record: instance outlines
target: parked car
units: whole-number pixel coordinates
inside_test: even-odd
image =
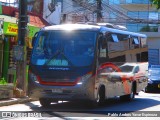
[[[160,68],[160,65],[151,65],[151,68]]]
[[[147,85],[148,79],[148,63],[147,62],[143,63],[126,63],[122,65],[118,66],[117,65],[117,69],[116,71],[110,70],[112,68],[105,70],[108,71],[108,70],[111,72],[108,72],[102,71],[105,72],[100,75],[107,75],[107,79],[111,81],[113,81],[117,84],[115,85],[118,86],[121,84],[128,84],[127,85],[131,84],[131,81],[136,81],[136,83],[134,83],[136,87],[136,90],[135,92],[137,93],[136,91],[140,91],[144,89]],[[126,85],[122,85],[124,86]],[[128,82],[125,82],[126,81]]]
[[[160,92],[160,68],[155,67],[157,68],[153,67],[149,69],[148,80],[148,84],[146,88],[145,87],[145,92]]]

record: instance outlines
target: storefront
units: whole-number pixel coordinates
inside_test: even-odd
[[[13,57],[13,46],[18,44],[18,28],[17,19],[13,17],[3,16],[5,15],[0,15],[0,17],[4,18],[3,25],[3,33],[4,37],[1,41],[0,39],[0,50],[4,52],[0,52],[0,58],[2,58],[0,62],[0,63],[1,70],[0,68],[1,75],[0,77],[6,78],[4,79],[8,81],[6,82],[12,83],[16,78],[15,79],[16,67],[16,62]],[[27,31],[26,45],[28,51],[29,50],[33,47],[31,46],[32,40],[33,35],[34,37],[35,32],[37,32],[40,28],[33,26],[30,23],[27,28],[28,33]]]
[[[3,63],[3,46],[4,48],[3,43],[3,29],[1,24],[3,24],[3,19],[0,19],[0,79],[2,77],[2,73]]]

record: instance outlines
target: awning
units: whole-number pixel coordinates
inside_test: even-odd
[[[8,16],[10,18],[4,18],[7,19],[7,21],[12,23],[17,23],[18,25],[17,21],[18,23],[18,18],[19,12],[17,8],[9,6],[3,6],[2,4],[2,12],[3,16],[2,14],[3,18],[4,16]],[[47,26],[50,24],[48,22],[44,20],[41,16],[31,12],[28,12],[27,14],[29,19],[28,23],[29,21],[28,25],[37,27],[41,28],[42,27]],[[13,19],[11,20],[8,19]],[[11,21],[13,20],[13,22]]]

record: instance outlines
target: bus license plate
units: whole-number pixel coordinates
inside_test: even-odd
[[[52,93],[61,93],[64,92],[60,89],[52,89]]]
[[[160,84],[158,84],[158,88],[160,88]]]

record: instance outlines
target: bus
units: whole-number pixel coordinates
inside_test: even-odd
[[[146,35],[117,29],[94,25],[76,24],[64,24],[60,25],[47,26],[41,29],[36,35],[33,40],[33,49],[32,51],[29,65],[28,90],[29,97],[34,98],[38,98],[42,106],[49,106],[52,102],[63,101],[88,101],[94,105],[103,105],[105,100],[114,96],[118,96],[122,99],[127,100],[132,100],[136,94],[145,88],[147,84],[147,78],[142,71],[137,71],[137,65],[139,64],[134,64],[134,66],[124,66],[126,62],[137,62],[137,59],[133,58],[133,53],[145,52],[146,48],[145,42],[147,37]],[[128,68],[130,70],[127,73]],[[132,58],[127,58],[130,56]]]

